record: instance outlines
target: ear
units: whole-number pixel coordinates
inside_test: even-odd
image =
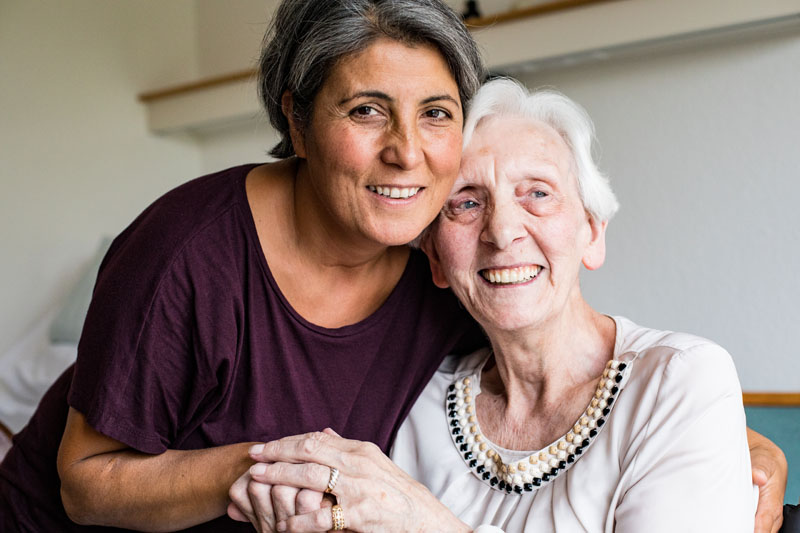
[[[432,236],[433,230],[427,229],[421,237],[420,248],[425,252],[428,257],[433,281],[436,286],[440,288],[445,289],[449,287],[449,284],[445,276]]]
[[[301,129],[293,110],[293,98],[291,93],[287,90],[282,95],[281,101],[282,111],[289,124],[289,131],[294,150],[296,155],[301,158],[306,158],[306,153],[304,139]]]
[[[601,267],[604,263],[606,251],[605,244],[605,232],[608,222],[607,220],[602,222],[598,221],[592,216],[587,214],[590,233],[590,239],[585,250],[582,260],[583,265],[589,270],[595,270]]]

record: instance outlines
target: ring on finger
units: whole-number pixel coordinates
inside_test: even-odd
[[[331,507],[332,523],[332,530],[337,531],[345,529],[345,523],[343,510],[340,505],[335,505]]]
[[[330,467],[330,475],[328,483],[326,488],[324,492],[327,493],[332,494],[335,488],[339,475],[339,470],[334,467]]]

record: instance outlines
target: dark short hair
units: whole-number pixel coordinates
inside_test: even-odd
[[[409,44],[427,43],[437,48],[444,57],[458,86],[462,107],[466,113],[468,103],[483,81],[484,69],[477,45],[457,14],[441,0],[283,0],[277,10],[264,39],[259,72],[259,94],[273,126],[281,135],[281,140],[270,152],[274,157],[285,158],[295,154],[289,132],[289,123],[282,111],[282,94],[288,90],[293,96],[293,116],[302,126],[309,120],[314,99],[335,63],[342,57],[362,51],[378,38],[385,37]]]

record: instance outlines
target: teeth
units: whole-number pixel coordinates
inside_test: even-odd
[[[415,196],[419,191],[421,187],[408,187],[404,188],[377,186],[368,186],[369,190],[383,196],[395,199],[406,199]]]
[[[542,268],[541,266],[527,266],[508,269],[502,269],[484,270],[479,273],[488,281],[495,284],[515,284],[527,282],[534,278],[538,275]]]

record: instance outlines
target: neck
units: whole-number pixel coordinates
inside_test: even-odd
[[[495,354],[495,366],[485,371],[481,381],[485,407],[507,427],[530,427],[531,421],[538,420],[543,428],[551,428],[550,432],[561,432],[559,424],[570,425],[585,407],[607,362],[613,355],[615,328],[613,320],[591,309],[577,292],[572,303],[559,315],[524,331],[504,332],[487,331]],[[532,440],[547,439],[557,435],[538,435]]]

